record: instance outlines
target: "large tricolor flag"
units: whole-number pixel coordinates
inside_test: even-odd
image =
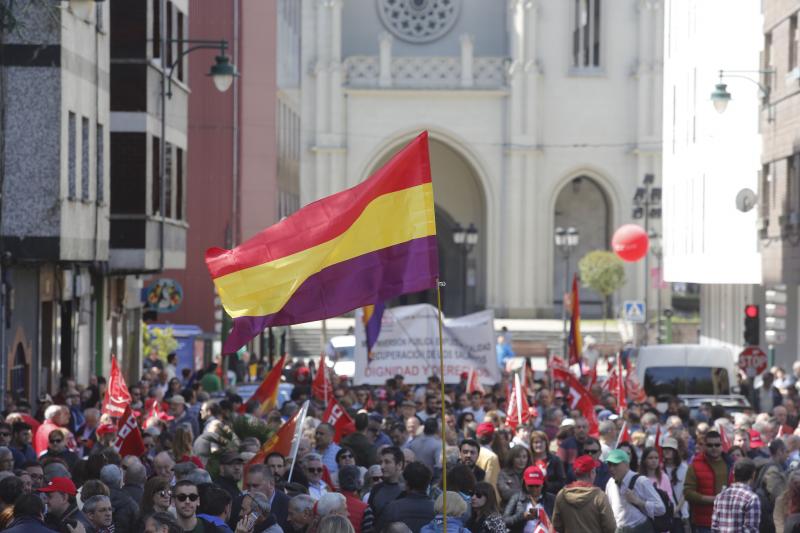
[[[403,294],[434,288],[438,274],[438,256],[427,132],[423,132],[367,180],[352,188],[313,202],[232,250],[211,247],[206,253],[206,263],[225,309],[233,319],[234,326],[223,347],[224,353],[233,353],[268,326],[289,325],[334,317],[357,308],[386,301]]]
[[[286,357],[285,354],[274,367],[269,372],[263,381],[248,402],[255,400],[261,404],[255,414],[260,416],[268,412],[277,406],[279,387]],[[247,409],[247,404],[242,404],[239,409],[239,413],[245,413]]]

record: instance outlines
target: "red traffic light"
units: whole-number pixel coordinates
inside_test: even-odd
[[[758,318],[759,314],[759,306],[757,305],[747,305],[745,308],[745,313],[746,317],[751,318]]]

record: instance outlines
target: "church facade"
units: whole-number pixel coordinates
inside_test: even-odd
[[[491,307],[498,316],[521,318],[560,317],[566,267],[570,277],[581,256],[594,249],[608,249],[614,228],[631,221],[634,192],[648,173],[660,184],[663,32],[665,14],[661,0],[301,0],[296,22],[299,35],[296,57],[282,57],[277,61],[296,65],[297,86],[284,92],[300,120],[300,206],[356,184],[367,177],[421,130],[429,131],[445,311],[450,316]],[[628,281],[618,298],[642,298],[645,285],[643,265],[628,265]],[[576,227],[580,243],[567,260],[553,243],[556,227]],[[467,252],[453,241],[453,230],[472,225],[478,230],[478,243]],[[584,290],[584,316],[600,315],[600,296]],[[400,301],[409,304],[427,298],[422,295]]]

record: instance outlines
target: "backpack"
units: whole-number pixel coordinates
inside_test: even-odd
[[[664,506],[665,510],[663,514],[657,515],[650,519],[656,532],[671,531],[673,524],[675,513],[674,505],[668,495],[662,490],[658,488],[653,481],[653,486],[658,494]],[[633,491],[637,480],[641,475],[635,474],[629,483],[629,489]]]

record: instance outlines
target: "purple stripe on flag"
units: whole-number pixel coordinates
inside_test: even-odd
[[[280,311],[266,316],[234,318],[233,327],[222,350],[226,354],[234,352],[269,326],[289,325],[335,317],[360,307],[385,301],[403,294],[416,292],[435,287],[438,270],[438,253],[436,236],[432,235],[375,251],[331,266],[311,276],[299,287]]]
[[[381,328],[382,318],[385,308],[385,303],[382,301],[375,304],[373,312],[365,327],[367,348],[367,352],[370,353],[378,338]]]

